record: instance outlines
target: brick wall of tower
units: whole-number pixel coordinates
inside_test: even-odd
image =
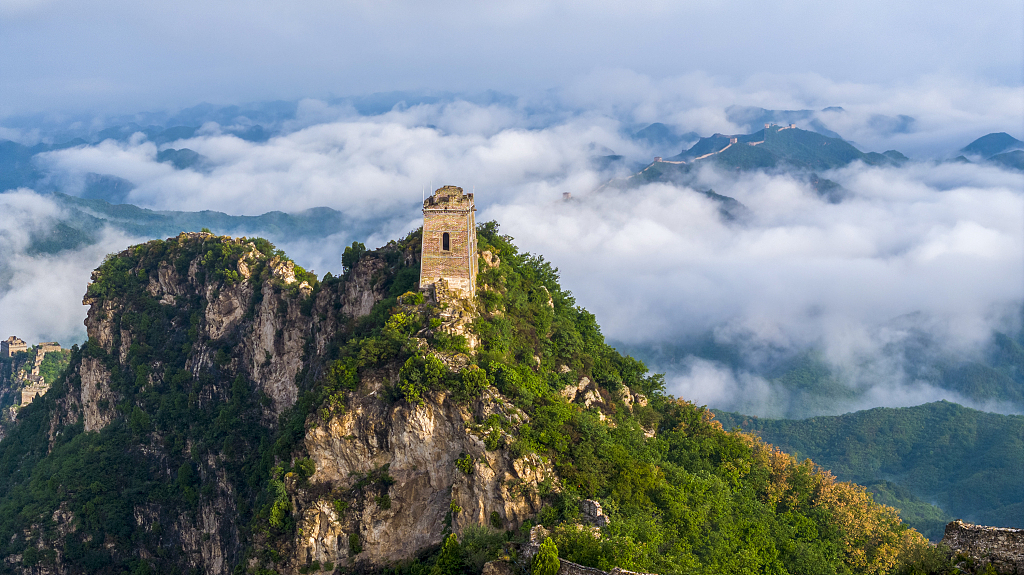
[[[423,205],[424,221],[421,266],[420,285],[422,290],[442,278],[448,281],[449,287],[460,291],[467,297],[474,297],[478,262],[475,226],[475,209],[472,194],[463,194],[461,188],[447,186],[437,190]],[[443,250],[443,235],[446,231],[449,235],[449,250]]]

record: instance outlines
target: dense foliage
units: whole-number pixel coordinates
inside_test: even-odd
[[[72,352],[66,349],[61,349],[63,350],[47,352],[39,366],[39,374],[45,383],[51,385],[57,381],[61,374],[69,364]]]
[[[908,408],[880,408],[832,417],[818,417],[805,420],[768,420],[730,414],[719,414],[727,424],[752,431],[789,452],[812,458],[846,480],[870,485],[881,497],[896,500],[912,512],[904,518],[917,525],[933,539],[940,539],[947,514],[980,524],[1024,528],[1024,417],[985,413],[944,401]],[[946,514],[934,514],[921,504],[934,501]],[[879,481],[887,481],[903,488],[898,490]]]
[[[501,391],[531,415],[531,423],[520,428],[515,449],[537,451],[550,459],[562,480],[538,519],[553,530],[561,556],[589,566],[663,573],[698,572],[883,573],[896,567],[900,552],[922,546],[922,538],[902,525],[893,509],[876,505],[862,488],[834,481],[831,475],[810,463],[801,463],[748,435],[725,432],[706,409],[664,395],[661,377],[648,375],[643,363],[619,354],[605,343],[593,316],[575,305],[574,298],[557,284],[557,271],[540,257],[519,253],[508,237],[500,236],[492,223],[482,225],[478,235],[481,249],[495,252],[502,260],[497,268],[480,268],[482,318],[476,323],[484,345],[477,358]],[[576,526],[581,498],[598,498],[613,518],[599,539]],[[559,392],[584,376],[598,384],[601,397],[600,410],[566,402]],[[621,399],[626,388],[646,395],[650,405],[628,407]],[[600,421],[604,412],[613,424]]]
[[[11,436],[0,444],[0,554],[20,557],[23,565],[53,563],[57,546],[63,550],[63,560],[91,572],[170,571],[181,567],[181,547],[160,537],[174,521],[196,520],[200,504],[223,506],[241,529],[228,560],[242,572],[249,557],[271,565],[286,554],[297,530],[286,486],[306,483],[316,469],[301,447],[307,430],[346,410],[346,398],[368,371],[389,369],[397,375],[382,395],[387,401],[417,403],[433,390],[446,389],[456,401],[468,402],[492,385],[531,417],[519,427],[498,417],[487,421],[486,448],[542,456],[559,477],[540,486],[546,504],[537,519],[553,532],[548,550],[583,565],[661,573],[871,574],[890,572],[922,548],[923,538],[902,524],[893,509],[875,504],[862,487],[841,483],[810,462],[799,462],[750,435],[724,431],[708,410],[664,394],[663,380],[633,358],[619,354],[605,342],[595,318],[558,285],[557,270],[541,257],[522,252],[490,222],[478,227],[478,245],[501,259],[496,267],[481,261],[474,327],[481,345],[472,352],[463,338],[442,329],[437,307],[415,291],[419,268],[404,255],[419,247],[419,232],[371,253],[354,243],[345,253],[349,271],[371,256],[384,264],[373,280],[385,296],[368,315],[341,327],[324,357],[310,357],[297,378],[300,397],[273,428],[263,419],[268,398],[231,366],[238,352],[236,340],[204,340],[200,335],[208,291],[179,297],[177,305],[161,305],[146,289],[162,262],[218,291],[248,280],[254,288],[247,318],[269,288],[282,295],[282,314],[295,305],[312,314],[311,300],[292,286],[271,282],[271,270],[284,257],[267,242],[201,236],[143,244],[105,260],[87,295],[99,302],[116,300],[121,304],[111,321],[133,338],[124,358],[90,341],[74,354],[69,369],[46,396],[24,410]],[[506,534],[484,524],[451,536],[449,520],[440,547],[389,571],[411,575],[477,574],[485,561],[513,551],[504,544],[523,537],[530,526]],[[111,372],[110,388],[119,397],[112,422],[100,431],[85,433],[80,418],[51,435],[51,418],[67,408],[68,390],[80,384],[75,366],[97,360]],[[349,493],[338,493],[334,506],[343,515],[350,496],[372,497],[384,509],[390,477],[385,466],[357,480]],[[598,499],[612,519],[599,536],[578,526],[581,499]],[[585,379],[597,385],[590,407],[568,401],[561,392]],[[308,281],[314,292],[343,289],[345,277],[317,279],[296,266],[296,279]],[[214,351],[212,365],[192,370],[189,359],[199,347]],[[241,279],[237,261],[249,253],[251,280]],[[360,554],[363,543],[356,532],[348,540],[350,553]],[[73,533],[56,529],[61,515],[72,518]],[[438,356],[463,361],[464,369],[452,371]],[[456,466],[465,473],[473,473],[473,460],[461,458]],[[138,514],[153,513],[145,529],[136,528]],[[309,564],[306,572],[336,568]]]
[[[99,405],[117,414],[100,432],[85,433],[81,418],[64,426],[50,438],[51,417],[67,408],[68,388],[82,385],[76,369],[66,370],[49,392],[21,411],[17,425],[0,445],[0,541],[3,556],[21,555],[24,566],[54,562],[53,545],[62,548],[62,561],[92,572],[109,572],[181,564],[180,546],[160,541],[166,526],[182,516],[195,518],[200,501],[230,496],[216,480],[214,469],[225,474],[242,519],[248,516],[254,495],[262,490],[271,472],[273,435],[261,419],[265,399],[250,382],[226,369],[234,341],[198,341],[206,300],[195,293],[174,306],[160,305],[145,289],[163,261],[172,264],[180,275],[187,275],[193,262],[201,263],[194,273],[222,286],[238,282],[237,261],[254,246],[259,254],[252,271],[255,278],[269,278],[268,262],[283,255],[265,240],[229,240],[208,235],[196,239],[178,238],[146,243],[106,259],[86,297],[117,301],[122,305],[113,320],[117,347],[123,332],[133,338],[124,361],[90,340],[82,349],[73,349],[72,368],[86,359],[98,360],[110,373],[109,389],[121,399],[116,405]],[[202,344],[217,349],[215,365],[194,375],[187,363],[194,346]],[[58,533],[55,510],[73,517],[74,533]],[[135,515],[139,509],[154,509],[150,525],[139,531]],[[152,562],[142,561],[132,549],[147,549]],[[308,277],[299,267],[296,275]]]

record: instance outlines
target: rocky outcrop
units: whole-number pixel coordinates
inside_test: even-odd
[[[80,403],[82,410],[85,431],[98,431],[110,423],[114,418],[116,414],[114,407],[119,397],[108,388],[111,376],[110,371],[104,366],[100,360],[93,358],[84,358],[80,365],[79,372],[81,384],[80,391]]]
[[[1024,529],[990,527],[975,525],[958,520],[947,524],[942,542],[955,552],[970,557],[979,563],[975,572],[982,572],[984,567],[989,564],[1000,574],[1024,573]],[[967,569],[965,565],[960,568]]]
[[[297,280],[295,264],[279,257],[267,258],[251,242],[230,273],[215,274],[206,266],[204,242],[241,242],[208,234],[181,234],[171,246],[193,255],[189,262],[176,255],[156,263],[129,259],[140,247],[115,256],[139,263],[126,273],[139,279],[149,274],[137,293],[90,292],[83,302],[90,306],[85,323],[90,343],[67,377],[66,389],[50,413],[50,450],[67,427],[82,422],[85,432],[98,432],[125,415],[125,395],[116,391],[127,382],[144,391],[166,385],[169,374],[160,360],[136,367],[138,347],[146,344],[146,325],[137,318],[158,306],[181,334],[191,330],[183,367],[192,374],[193,397],[199,407],[227,402],[229,389],[215,383],[240,377],[258,391],[265,427],[277,427],[280,415],[296,403],[303,377],[313,379],[323,368],[321,359],[347,323],[347,318],[365,315],[384,295],[380,277],[387,267],[382,258],[369,253],[346,278],[313,289],[308,282]],[[227,471],[230,459],[208,452],[198,464],[191,444],[177,445],[156,436],[136,446],[138,460],[165,469],[166,477],[153,479],[175,482],[181,477],[180,463],[168,464],[184,455],[203,490],[185,512],[155,504],[137,505],[131,510],[138,530],[152,540],[176,549],[176,564],[201,573],[225,574],[235,567],[243,550],[237,488]],[[323,545],[338,543],[340,515],[327,500],[310,499],[308,509],[299,505],[309,494],[292,482],[297,504],[305,535],[313,535]],[[379,557],[377,539],[391,541],[395,536],[365,528],[367,557]],[[57,532],[74,533],[76,519],[70,512],[53,516]],[[157,560],[152,551],[142,547],[129,552],[143,560]],[[99,271],[93,274],[94,283],[103,280]],[[52,550],[59,559],[63,551],[59,546]],[[360,509],[360,513],[373,516],[372,509]],[[446,412],[431,416],[439,419],[451,415]],[[346,538],[341,548],[347,551],[350,543]]]
[[[487,450],[483,437],[473,432],[474,426],[492,414],[505,414],[508,427],[526,423],[527,417],[492,390],[470,404],[460,405],[444,392],[428,393],[422,404],[392,403],[383,398],[383,387],[393,374],[382,373],[364,382],[347,411],[306,433],[305,449],[317,466],[307,488],[296,490],[296,506],[301,519],[295,546],[296,568],[315,560],[324,563],[381,565],[413,557],[416,550],[440,543],[446,528],[458,533],[467,525],[491,525],[505,529],[515,528],[538,512],[541,502],[537,486],[546,479],[554,479],[554,474],[539,457],[531,455],[516,459],[506,448]],[[358,541],[361,549],[357,554],[349,541]]]
[[[382,282],[383,274],[386,264],[381,258],[362,257],[353,267],[350,273],[346,277],[342,306],[351,317],[359,318],[368,315],[375,304],[384,298],[384,294]]]
[[[530,419],[491,387],[459,402],[436,386],[411,403],[396,391],[405,354],[366,364],[331,392],[345,396],[329,409],[310,409],[304,423],[292,417],[298,398],[314,398],[338,365],[339,349],[372,338],[355,319],[365,317],[388,293],[397,268],[409,264],[410,252],[365,253],[345,276],[317,284],[291,262],[250,242],[199,233],[139,246],[113,256],[118,266],[101,267],[86,298],[88,343],[78,355],[49,413],[49,444],[52,452],[68,429],[94,434],[114,424],[133,465],[147,466],[153,481],[175,486],[172,494],[157,500],[133,499],[127,507],[137,537],[123,549],[108,549],[120,561],[144,561],[159,566],[222,575],[241,564],[286,573],[306,572],[314,564],[373,570],[409,558],[474,524],[513,530],[540,511],[542,490],[559,488],[559,481],[547,462],[535,454],[512,455],[513,433]],[[419,342],[419,353],[433,353],[450,372],[476,368],[466,353],[432,351],[427,342],[441,331],[476,345],[474,303],[448,297],[442,284],[441,305],[401,303],[435,315],[409,342]],[[258,428],[246,453],[268,454],[283,469],[270,485],[289,502],[287,521],[270,530],[247,532],[249,518],[264,512],[265,471],[255,464],[242,470],[239,456],[230,454],[249,439],[204,427],[193,436],[187,426],[243,425]],[[40,551],[56,558],[52,563],[61,574],[64,542],[96,541],[80,527],[79,510],[52,514],[53,525],[35,525],[26,531]],[[186,426],[157,421],[163,408],[191,416]],[[297,429],[281,451],[267,438],[284,429]],[[315,472],[298,474],[296,461],[308,457]],[[61,539],[44,541],[41,533],[51,528]],[[86,436],[98,446],[108,434]],[[170,352],[152,351],[163,344]]]
[[[595,500],[585,499],[580,504],[581,519],[593,526],[600,528],[607,526],[610,521],[608,517],[603,512],[601,504]]]

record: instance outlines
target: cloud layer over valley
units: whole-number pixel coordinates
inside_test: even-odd
[[[937,162],[980,135],[1019,121],[1010,102],[1021,97],[1021,89],[998,89],[974,100],[923,82],[915,88],[920,98],[884,99],[880,87],[866,85],[840,111],[813,115],[866,150],[899,149],[918,159],[899,167],[871,167],[858,162],[820,175],[845,188],[845,199],[835,204],[817,194],[802,172],[724,172],[705,166],[686,183],[602,187],[611,177],[624,178],[662,151],[629,136],[641,126],[660,120],[677,133],[736,133],[744,130],[715,99],[724,95],[744,105],[819,110],[835,102],[836,85],[803,79],[811,97],[789,99],[693,76],[678,81],[692,90],[640,77],[612,97],[588,91],[585,82],[560,94],[560,104],[534,109],[536,100],[478,104],[458,100],[396,108],[375,116],[360,115],[349,105],[308,100],[264,142],[247,141],[210,122],[189,138],[157,145],[142,135],[47,152],[36,159],[50,189],[81,195],[90,173],[114,176],[132,183],[124,201],[155,210],[213,210],[242,215],[330,206],[359,224],[351,230],[324,230],[325,239],[272,238],[300,264],[319,273],[340,272],[340,250],[354,240],[373,248],[418,227],[420,194],[430,185],[455,184],[477,192],[479,222],[495,219],[522,249],[541,254],[561,270],[562,285],[596,316],[608,338],[632,348],[680,345],[685,352],[655,366],[667,370],[671,392],[717,407],[764,414],[787,413],[787,400],[770,376],[779,363],[811,351],[854,393],[846,403],[818,406],[821,413],[875,405],[909,405],[943,397],[970,402],[907,368],[907,351],[927,338],[926,352],[959,359],[978,356],[994,330],[1017,333],[1024,293],[1024,174],[989,164]],[[79,305],[90,271],[105,255],[138,240],[109,230],[89,247],[49,255],[28,253],[33,233],[46,233],[60,217],[58,205],[46,195],[25,190],[0,194],[0,281],[0,327],[32,340],[81,341],[84,309]],[[185,148],[199,153],[205,163],[185,170],[156,159],[160,150]],[[703,338],[722,348],[743,350],[733,361],[694,355],[684,344]],[[742,202],[746,209],[737,220],[722,218],[719,204],[702,193],[709,189]],[[915,117],[914,128],[901,131],[872,117],[898,118],[902,114]],[[623,157],[600,163],[595,159],[614,153]]]

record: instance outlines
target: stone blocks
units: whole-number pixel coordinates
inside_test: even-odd
[[[435,191],[423,204],[424,223],[423,230],[420,287],[421,291],[441,279],[447,280],[449,287],[460,292],[462,296],[471,299],[475,296],[475,286],[478,269],[478,262],[475,223],[475,207],[473,194],[464,194],[461,188],[453,186],[445,186]]]

